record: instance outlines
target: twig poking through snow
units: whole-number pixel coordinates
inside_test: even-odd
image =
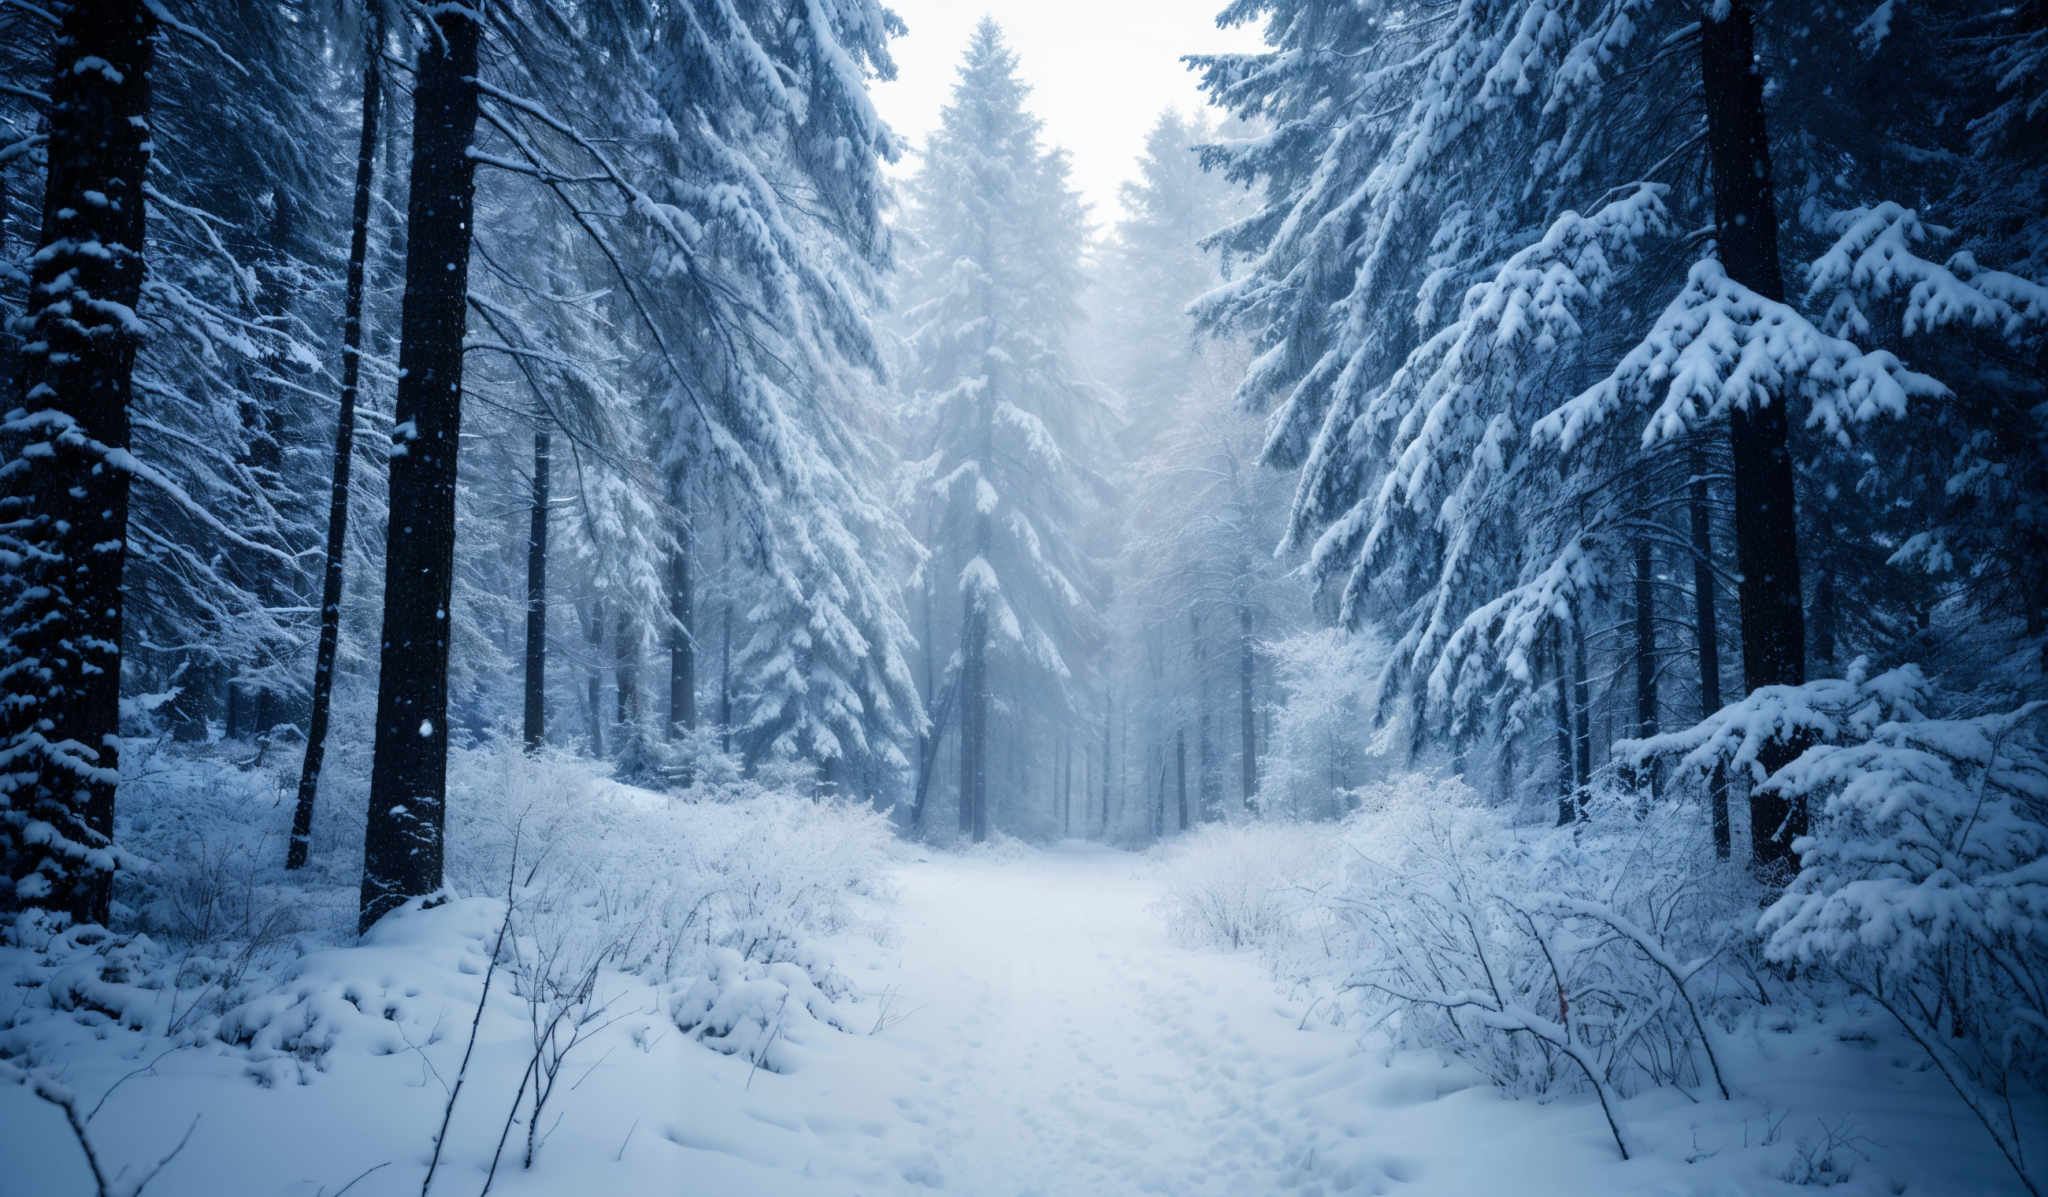
[[[768,1037],[754,1057],[744,1088],[750,1090],[752,1081],[762,1062],[782,1028],[789,992],[785,991],[778,1007],[777,1020]]]

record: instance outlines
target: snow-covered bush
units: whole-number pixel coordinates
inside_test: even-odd
[[[120,828],[134,858],[133,868],[118,877],[117,897],[137,929],[170,943],[220,945],[229,941],[250,942],[321,928],[331,921],[304,899],[307,878],[287,879],[282,868],[290,811],[286,779],[273,767],[239,767],[228,758],[241,747],[224,745],[196,750],[131,739],[123,747],[125,809]]]
[[[1369,724],[1385,648],[1375,637],[1336,628],[1318,628],[1265,645],[1273,658],[1275,679],[1285,698],[1274,708],[1272,729],[1261,767],[1258,801],[1262,811],[1299,818],[1338,818],[1351,807],[1352,789],[1362,782],[1370,760],[1370,746],[1359,730]]]
[[[621,972],[666,990],[673,1019],[709,1044],[784,1069],[808,1022],[836,1022],[828,1007],[848,990],[821,941],[859,916],[853,900],[876,886],[895,843],[885,816],[859,804],[812,799],[733,777],[706,777],[678,798],[618,783],[599,764],[490,743],[451,754],[446,894],[414,902],[354,939],[356,847],[337,834],[316,835],[314,860],[302,871],[283,870],[291,764],[250,769],[219,747],[164,746],[128,754],[133,791],[148,793],[123,820],[138,863],[121,876],[122,909],[137,930],[119,934],[26,914],[0,932],[0,975],[12,1000],[0,1020],[0,1057],[36,1067],[72,1037],[120,1029],[171,1044],[211,1043],[246,1054],[251,1076],[266,1084],[311,1079],[333,1054],[407,1052],[443,1039],[485,1004],[509,1024],[557,1028],[533,1044],[539,1080],[548,1084],[582,1028],[603,1020]],[[354,793],[343,774],[322,795],[333,833],[347,833]],[[788,993],[789,1025],[771,1034],[758,1014]]]
[[[796,963],[751,961],[732,948],[715,949],[703,974],[674,995],[668,1013],[678,1028],[713,1050],[743,1057],[772,1072],[792,1072],[811,1036],[821,1027],[846,1028],[837,1002],[814,982],[810,971]]]
[[[588,937],[618,944],[618,966],[661,980],[696,972],[707,949],[727,946],[751,961],[796,961],[817,936],[840,928],[849,916],[848,899],[878,883],[894,841],[886,815],[856,803],[806,797],[744,781],[694,787],[679,798],[614,782],[600,765],[574,757],[529,757],[515,745],[501,743],[451,754],[447,882],[456,893],[504,895],[509,879],[520,888],[523,925],[574,920]]]
[[[1171,933],[1183,944],[1231,949],[1256,948],[1273,955],[1282,953],[1323,911],[1316,886],[1330,875],[1337,845],[1331,826],[1278,821],[1205,825],[1161,849],[1165,882],[1164,913]]]
[[[1726,1090],[1712,1048],[1714,1007],[1726,999],[1710,971],[1750,897],[1700,863],[1711,860],[1696,810],[1664,804],[1645,813],[1631,800],[1594,802],[1587,821],[1573,828],[1517,827],[1457,779],[1408,777],[1367,788],[1346,827],[1350,877],[1333,902],[1349,928],[1353,986],[1374,1019],[1383,1019],[1402,1043],[1438,1048],[1467,1061],[1510,1093],[1535,1095],[1589,1089],[1598,1096],[1625,1155],[1628,1147],[1610,1100],[1654,1085]]]
[[[2011,1091],[2048,1080],[2048,742],[2048,704],[2036,702],[2004,714],[1962,719],[1899,718],[1869,727],[1861,739],[1812,747],[1764,784],[1811,810],[1811,833],[1794,841],[1801,872],[1759,923],[1771,961],[1835,974],[1890,1013],[1924,1051],[1992,1134],[2016,1170],[2028,1176]]]

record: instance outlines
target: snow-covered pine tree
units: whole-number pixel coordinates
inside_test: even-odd
[[[927,413],[912,451],[932,509],[928,532],[935,608],[958,602],[958,622],[936,618],[927,654],[959,646],[940,688],[958,686],[958,702],[926,701],[958,711],[960,832],[982,841],[992,828],[991,812],[1041,789],[1001,775],[989,753],[991,719],[1001,710],[1005,742],[1022,745],[1086,711],[1076,690],[1077,648],[1096,632],[1096,583],[1079,541],[1078,502],[1100,484],[1080,448],[1101,435],[1105,414],[1101,402],[1073,373],[1067,341],[1077,312],[1085,218],[1061,153],[1041,145],[1039,121],[1028,112],[1015,56],[994,21],[983,21],[972,35],[952,94],[910,188],[909,232],[915,243],[902,304],[915,363],[912,378]]]
[[[1759,74],[1803,74],[1811,92],[1856,43],[1849,22],[1805,19],[1806,6],[1760,4],[1700,5],[1503,0],[1425,17],[1392,5],[1249,0],[1226,9],[1225,20],[1267,19],[1272,53],[1202,60],[1209,92],[1241,115],[1270,121],[1270,135],[1210,152],[1215,165],[1267,188],[1267,204],[1223,240],[1249,258],[1247,270],[1203,306],[1212,326],[1244,328],[1261,346],[1239,395],[1271,410],[1267,460],[1305,463],[1292,524],[1322,579],[1343,582],[1346,615],[1387,627],[1396,644],[1383,697],[1423,735],[1532,735],[1535,692],[1555,677],[1567,788],[1585,785],[1598,761],[1586,733],[1624,710],[1638,726],[1660,700],[1581,685],[1627,655],[1664,654],[1664,643],[1603,630],[1632,624],[1643,545],[1651,547],[1649,606],[1689,615],[1703,640],[1713,617],[1712,568],[1722,543],[1736,548],[1747,688],[1799,666],[1803,653],[1792,462],[1818,458],[1798,437],[1781,451],[1778,420],[1840,436],[1941,388],[1871,345],[1831,335],[1769,285],[1762,155],[1784,144],[1775,169],[1801,183],[1800,220],[1824,224],[1844,209],[1825,184],[1843,158],[1821,112],[1767,112]],[[1659,551],[1696,558],[1689,602],[1657,597]],[[1705,436],[1728,444],[1728,471],[1709,453],[1683,504],[1657,501],[1697,471],[1673,458]],[[1585,434],[1624,403],[1661,402],[1651,416],[1591,440]],[[1768,794],[1753,819],[1759,855],[1784,853]],[[1703,250],[1682,232],[1713,222],[1718,198],[1730,235]],[[1671,88],[1662,64],[1680,54],[1699,67],[1695,88]],[[1739,481],[1733,521],[1720,520],[1721,497]],[[1888,521],[1865,532],[1873,545],[1897,534]],[[1703,177],[1709,142],[1726,158]],[[1992,305],[1967,321],[1996,326]]]
[[[775,760],[801,763],[838,793],[895,801],[910,778],[910,755],[923,727],[922,709],[908,656],[915,641],[905,617],[904,593],[898,580],[912,575],[916,552],[898,516],[854,485],[837,482],[816,492],[831,514],[792,512],[778,532],[774,571],[756,573],[752,601],[740,614],[748,633],[732,649],[736,691],[733,733],[739,753],[752,764]]]
[[[663,284],[650,306],[676,333],[642,357],[641,369],[673,546],[664,565],[669,599],[663,613],[673,695],[694,686],[694,572],[683,567],[696,537],[689,515],[701,496],[722,495],[744,530],[730,565],[751,575],[750,634],[735,646],[735,735],[747,760],[797,759],[849,791],[894,790],[923,717],[907,666],[910,643],[898,580],[910,546],[901,518],[875,498],[888,464],[878,441],[881,359],[871,322],[890,254],[879,165],[896,147],[864,97],[867,73],[892,73],[885,43],[897,26],[885,11],[865,3],[764,9],[730,29],[730,43],[698,43],[719,26],[650,11],[655,46],[668,46],[674,57],[648,56],[657,134],[648,148],[661,169],[651,181],[646,271]],[[706,85],[730,90],[732,106],[707,125],[695,120]],[[749,63],[759,53],[784,63],[789,84],[760,79]],[[714,338],[691,338],[688,329],[722,329]],[[789,202],[798,193],[815,193],[817,204]],[[737,196],[753,217],[728,208]]]
[[[1653,285],[1669,265],[1648,251],[1669,241],[1667,164],[1640,134],[1674,112],[1671,91],[1586,73],[1632,44],[1627,6],[1577,5],[1546,25],[1535,5],[1473,4],[1439,19],[1381,6],[1303,2],[1234,4],[1224,20],[1268,18],[1273,52],[1199,59],[1210,95],[1239,115],[1271,126],[1264,135],[1208,148],[1206,160],[1235,179],[1264,185],[1265,204],[1215,240],[1245,266],[1198,306],[1207,328],[1247,335],[1258,349],[1238,390],[1241,402],[1270,411],[1263,457],[1270,465],[1302,465],[1288,541],[1308,547],[1313,575],[1336,590],[1343,619],[1380,625],[1390,640],[1380,716],[1403,723],[1411,750],[1438,740],[1458,758],[1490,736],[1505,751],[1533,729],[1527,708],[1546,679],[1569,671],[1577,631],[1598,626],[1611,572],[1634,556],[1625,543],[1627,491],[1528,451],[1527,431],[1557,393],[1597,377],[1602,319]],[[1609,163],[1624,186],[1588,186],[1591,162]],[[1573,740],[1588,720],[1567,710]]]
[[[1900,564],[1950,565],[1918,555],[1982,467],[2019,516],[1981,544],[1978,568],[1943,587],[1981,612],[2038,623],[2037,600],[2007,587],[2036,567],[2014,564],[2040,536],[2039,432],[2021,432],[2027,375],[2039,379],[2045,293],[2037,281],[1980,267],[1969,252],[1939,264],[1920,257],[1915,246],[1932,238],[1915,213],[1868,198],[1891,186],[1928,187],[1924,164],[1956,152],[1971,103],[1903,100],[1887,82],[1887,135],[1856,144],[1863,123],[1831,120],[1835,103],[1788,104],[1777,114],[1801,203],[1774,206],[1761,76],[1771,68],[1752,48],[1767,10],[1739,4],[1709,12],[1700,46],[1707,91],[1718,257],[1695,263],[1681,292],[1606,380],[1563,407],[1541,430],[1570,442],[1616,404],[1648,403],[1648,421],[1626,426],[1649,448],[1726,417],[1730,428],[1745,685],[1752,692],[1781,678],[1803,679],[1808,637],[1839,666],[1865,652],[1929,651],[1936,593],[1893,572]],[[1852,23],[1838,12],[1783,23],[1776,70],[1805,94],[1854,96],[1864,60],[1887,56],[1886,15]],[[1807,815],[1789,787],[1756,785],[1750,793],[1752,854],[1761,866],[1787,866]],[[1801,459],[1808,521],[1839,538],[1818,552],[1818,581],[1806,595],[1791,580],[1799,570],[1792,461]],[[1786,247],[1810,261],[1804,294],[1783,286],[1778,260],[1781,222]],[[1791,734],[1764,750],[1765,773],[1791,763],[1802,744]],[[1843,593],[1870,618],[1851,647],[1843,647]],[[1809,446],[1776,450],[1780,419],[1815,430]],[[1899,471],[1896,463],[1942,453],[1944,441],[1956,467]],[[1883,609],[1904,603],[1904,629],[1884,626]],[[1936,7],[1931,30],[1957,29],[1955,14]],[[1972,400],[1955,404],[1953,384],[1980,383]],[[1861,179],[1825,164],[1858,162]],[[1964,676],[1979,670],[1952,656]],[[1956,42],[1980,41],[1980,28]]]

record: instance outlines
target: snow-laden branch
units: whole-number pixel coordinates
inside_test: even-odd
[[[1594,431],[1634,406],[1650,407],[1640,438],[1645,449],[1668,443],[1739,410],[1752,411],[1799,396],[1807,401],[1806,423],[1846,442],[1849,427],[1884,416],[1903,417],[1911,400],[1945,398],[1949,392],[1939,381],[1908,369],[1889,351],[1870,351],[1820,330],[1795,308],[1766,298],[1728,277],[1717,261],[1705,258],[1692,266],[1687,282],[1640,343],[1628,352],[1608,377],[1556,409],[1535,426],[1534,436],[1569,453]]]

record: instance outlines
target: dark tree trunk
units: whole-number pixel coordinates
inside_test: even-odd
[[[1067,776],[1067,734],[1061,731],[1061,736],[1053,744],[1053,823],[1058,828],[1062,839],[1067,833],[1067,783],[1074,780]]]
[[[728,591],[721,603],[721,648],[719,690],[720,751],[725,754],[731,751],[732,705],[732,669],[733,603]],[[723,576],[729,576],[731,551],[730,535],[722,535],[720,552]],[[920,812],[923,804],[920,798]]]
[[[1178,829],[1185,832],[1190,827],[1188,799],[1186,733],[1183,723],[1175,732],[1175,749]]]
[[[360,908],[362,931],[410,897],[431,892],[441,884],[447,747],[447,680],[466,297],[473,217],[475,160],[468,156],[481,103],[477,84],[480,0],[434,8],[431,35],[421,38],[415,77],[405,290],[401,313],[400,372],[396,403],[378,705]]]
[[[1591,777],[1590,688],[1588,669],[1586,640],[1581,613],[1575,603],[1572,612],[1572,666],[1573,674],[1572,697],[1574,724],[1576,802],[1582,819],[1590,795]]]
[[[1197,681],[1197,818],[1204,822],[1214,820],[1219,813],[1221,783],[1216,768],[1214,738],[1212,734],[1211,687],[1207,667],[1208,656],[1199,613],[1190,611],[1191,650]]]
[[[145,177],[151,148],[150,85],[156,18],[143,0],[77,0],[64,7],[53,53],[46,147],[48,167],[41,231],[23,323],[19,407],[0,424],[0,551],[26,559],[0,594],[0,752],[8,761],[0,785],[0,857],[14,864],[9,897],[102,923],[107,915],[114,867],[103,853],[111,844],[117,781],[123,592],[130,473],[108,457],[129,449],[134,360],[142,337],[135,314],[144,270]],[[32,845],[20,837],[32,821],[55,831]]]
[[[538,752],[546,742],[546,683],[548,606],[547,575],[551,473],[551,432],[545,422],[539,422],[534,430],[532,483],[527,560],[523,733],[527,752]]]
[[[677,547],[670,561],[670,593],[672,626],[669,631],[670,668],[668,738],[672,740],[680,734],[695,731],[698,721],[696,698],[696,655],[693,559],[695,548],[694,526],[686,495],[679,482],[673,489],[680,516]]]
[[[1063,737],[1061,817],[1063,835],[1069,837],[1073,835],[1073,800],[1075,789],[1075,745],[1071,734]]]
[[[365,31],[362,113],[352,210],[350,250],[346,273],[341,371],[316,659],[311,695],[307,738],[285,867],[295,870],[305,864],[329,724],[333,678],[337,657],[347,538],[347,520],[352,467],[355,409],[359,388],[368,233],[379,131],[383,42],[382,12],[373,5]]]
[[[1149,834],[1155,841],[1164,834],[1164,772],[1163,754],[1157,741],[1150,738],[1149,733],[1145,748],[1144,775],[1144,794],[1147,805]]]
[[[944,733],[943,723],[934,712],[940,701],[936,663],[938,643],[935,631],[933,571],[927,566],[919,590],[920,637],[919,641],[923,678],[922,692],[930,722],[919,743],[914,781],[913,826],[920,828],[931,781],[931,771],[936,763],[936,748]],[[927,529],[927,544],[931,534]]]
[[[1832,561],[1823,561],[1817,581],[1814,608],[1813,658],[1822,676],[1833,676],[1838,668],[1836,659],[1839,613],[1836,574]]]
[[[604,660],[604,605],[601,597],[593,597],[585,636],[591,652],[591,660],[586,685],[586,700],[589,716],[589,733],[592,755],[600,760],[606,756],[605,721],[602,699],[602,675]]]
[[[246,441],[241,460],[254,484],[280,506],[284,505],[283,442],[287,392],[278,377],[291,368],[282,355],[266,351],[262,368],[270,387],[260,398],[254,387],[245,393],[241,415]],[[287,280],[288,247],[294,236],[295,208],[286,191],[273,190],[270,222],[260,270],[259,310],[267,320],[283,323],[291,305]],[[270,732],[284,719],[283,703],[266,673],[264,650],[244,663],[262,679],[247,686],[245,713],[252,721],[248,730],[257,738],[259,763],[267,752]],[[237,572],[268,612],[275,613],[294,602],[290,580],[276,562],[252,556],[239,557]]]
[[[1557,700],[1556,711],[1555,742],[1558,777],[1558,826],[1568,825],[1578,818],[1579,810],[1576,798],[1578,782],[1574,772],[1572,745],[1571,711],[1561,631],[1554,655]]]
[[[920,739],[911,820],[911,827],[922,827],[931,782],[935,774],[944,738],[944,732],[949,723],[960,692],[960,679],[956,678],[935,700],[935,707],[929,714],[929,728]]]
[[[1113,777],[1112,756],[1113,696],[1106,695],[1102,739],[1103,771],[1101,791],[1101,834],[1106,841],[1110,826],[1110,803]]]
[[[1257,804],[1258,762],[1256,739],[1256,706],[1254,697],[1256,673],[1256,646],[1253,634],[1254,617],[1251,605],[1242,602],[1239,607],[1239,690],[1242,800],[1246,811],[1254,810]]]
[[[1693,591],[1695,612],[1696,654],[1699,663],[1702,719],[1721,709],[1720,655],[1708,485],[1705,477],[1706,463],[1696,450],[1689,460],[1688,506],[1694,564]],[[1725,860],[1732,854],[1727,784],[1718,769],[1710,781],[1711,824],[1717,856]]]
[[[615,688],[616,738],[613,746],[617,760],[630,769],[637,769],[641,763],[641,651],[639,631],[626,604],[620,603],[613,624],[613,641]]]
[[[1094,750],[1090,747],[1084,747],[1081,754],[1083,759],[1082,784],[1083,809],[1081,813],[1084,830],[1091,820],[1094,790]]]
[[[229,674],[223,686],[222,708],[224,738],[231,740],[242,738],[246,730],[245,725],[247,718],[245,714],[246,704],[241,687]]]
[[[1772,685],[1799,685],[1805,681],[1804,633],[1793,471],[1789,450],[1789,420],[1781,399],[1756,408],[1732,410],[1730,418],[1744,687],[1750,691]],[[1730,278],[1769,300],[1782,301],[1784,295],[1766,123],[1749,0],[1723,0],[1708,6],[1700,25],[1701,65],[1713,183],[1719,257]],[[1751,836],[1754,861],[1761,870],[1777,871],[1790,862],[1792,839],[1805,831],[1805,813],[1776,794],[1751,789]],[[1785,742],[1768,746],[1759,762],[1769,772],[1781,767],[1802,751],[1800,744]]]
[[[986,670],[987,615],[978,590],[970,589],[963,600],[961,698],[960,775],[959,809],[961,834],[970,836],[977,843],[987,839],[986,752],[986,728],[989,697]]]
[[[1656,735],[1658,728],[1656,677],[1657,644],[1655,627],[1653,562],[1651,545],[1645,539],[1635,546],[1633,601],[1636,737],[1645,738]],[[1652,767],[1631,777],[1638,791],[1647,786],[1653,799],[1657,785],[1656,768]]]

